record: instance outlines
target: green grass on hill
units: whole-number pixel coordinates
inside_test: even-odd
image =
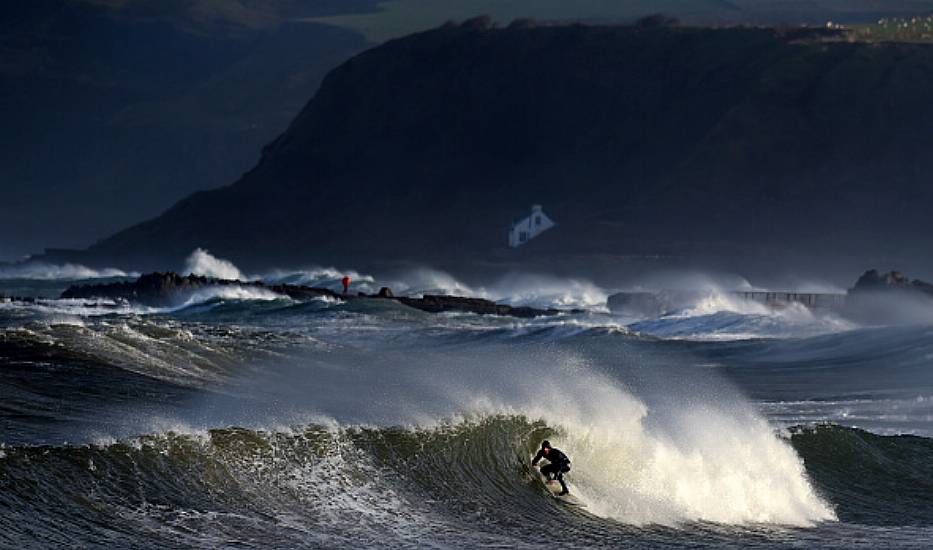
[[[923,16],[883,18],[872,24],[856,25],[847,25],[857,40],[873,42],[911,42],[920,43],[933,42],[933,14]]]

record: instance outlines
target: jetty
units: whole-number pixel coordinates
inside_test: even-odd
[[[873,269],[863,273],[851,288],[844,293],[812,293],[788,291],[748,290],[735,290],[723,292],[728,296],[778,309],[798,304],[813,310],[827,310],[852,314],[859,308],[874,300],[889,301],[892,296],[922,297],[933,300],[933,284],[916,279],[912,280],[896,270],[884,274]],[[610,295],[607,302],[608,308],[615,313],[643,315],[658,315],[690,307],[714,292],[708,289],[698,289],[688,290],[670,290],[621,292]]]
[[[617,313],[644,315],[659,315],[669,312],[687,308],[710,296],[714,292],[709,290],[662,290],[653,292],[621,292],[613,294],[608,298],[607,305],[610,310]],[[756,290],[752,291],[734,290],[719,293],[738,300],[758,303],[771,308],[780,309],[799,304],[809,309],[818,310],[842,310],[846,305],[848,294],[820,293],[811,293]]]
[[[234,287],[265,290],[298,301],[306,301],[322,297],[348,302],[362,300],[382,300],[393,301],[412,308],[431,313],[460,312],[528,318],[557,315],[563,313],[578,313],[582,310],[545,309],[501,304],[486,299],[445,295],[426,295],[419,297],[395,296],[389,288],[384,287],[376,294],[357,293],[353,294],[343,294],[327,288],[287,284],[268,284],[261,281],[242,281],[190,275],[185,276],[172,272],[144,274],[134,281],[71,286],[60,295],[62,299],[98,300],[103,299],[132,303],[153,307],[170,307],[181,303],[194,292],[201,289],[219,287]]]
[[[847,294],[833,293],[811,293],[789,292],[759,291],[732,291],[730,294],[741,299],[759,303],[776,308],[781,308],[793,304],[800,304],[811,309],[841,309],[845,307]]]

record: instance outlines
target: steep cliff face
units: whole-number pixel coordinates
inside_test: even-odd
[[[357,56],[328,74],[319,92],[279,138],[265,148],[258,165],[230,187],[191,195],[160,217],[128,229],[91,247],[91,257],[139,261],[179,259],[199,245],[243,263],[374,262],[408,259],[437,263],[568,254],[660,254],[734,257],[777,254],[853,256],[861,261],[911,253],[928,247],[933,188],[927,184],[933,158],[933,48],[926,45],[850,43],[786,35],[770,29],[741,28],[726,29],[562,26],[493,28],[474,22],[460,26],[449,26],[390,42]],[[559,226],[512,256],[503,251],[507,226],[532,203],[542,203]]]

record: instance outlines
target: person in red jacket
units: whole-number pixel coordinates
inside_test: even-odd
[[[343,293],[344,295],[348,294],[349,288],[350,285],[352,280],[350,276],[344,276],[342,280],[343,288]]]

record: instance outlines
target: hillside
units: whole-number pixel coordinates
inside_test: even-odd
[[[195,2],[33,0],[6,3],[0,23],[0,175],[4,187],[0,210],[0,258],[11,258],[49,246],[83,246],[140,220],[157,215],[193,191],[229,184],[256,163],[261,146],[283,131],[315,91],[326,72],[367,46],[363,38],[351,32],[326,25],[284,20],[284,16],[330,13],[306,7],[296,14],[285,12],[279,20],[264,12],[215,13]],[[212,2],[212,6],[231,8],[234,2]],[[120,4],[118,11],[106,4]]]
[[[344,263],[368,265],[407,260],[438,265],[548,261],[562,257],[668,256],[742,262],[790,259],[797,262],[846,261],[844,269],[914,260],[930,246],[933,152],[933,48],[927,45],[849,43],[763,28],[596,27],[515,25],[498,29],[478,19],[391,41],[351,59],[329,74],[317,94],[280,137],[264,148],[260,163],[231,186],[192,195],[158,217],[98,242],[81,259],[133,265],[175,265],[198,245],[244,265]],[[559,226],[517,252],[504,248],[506,228],[533,203],[541,203]]]

